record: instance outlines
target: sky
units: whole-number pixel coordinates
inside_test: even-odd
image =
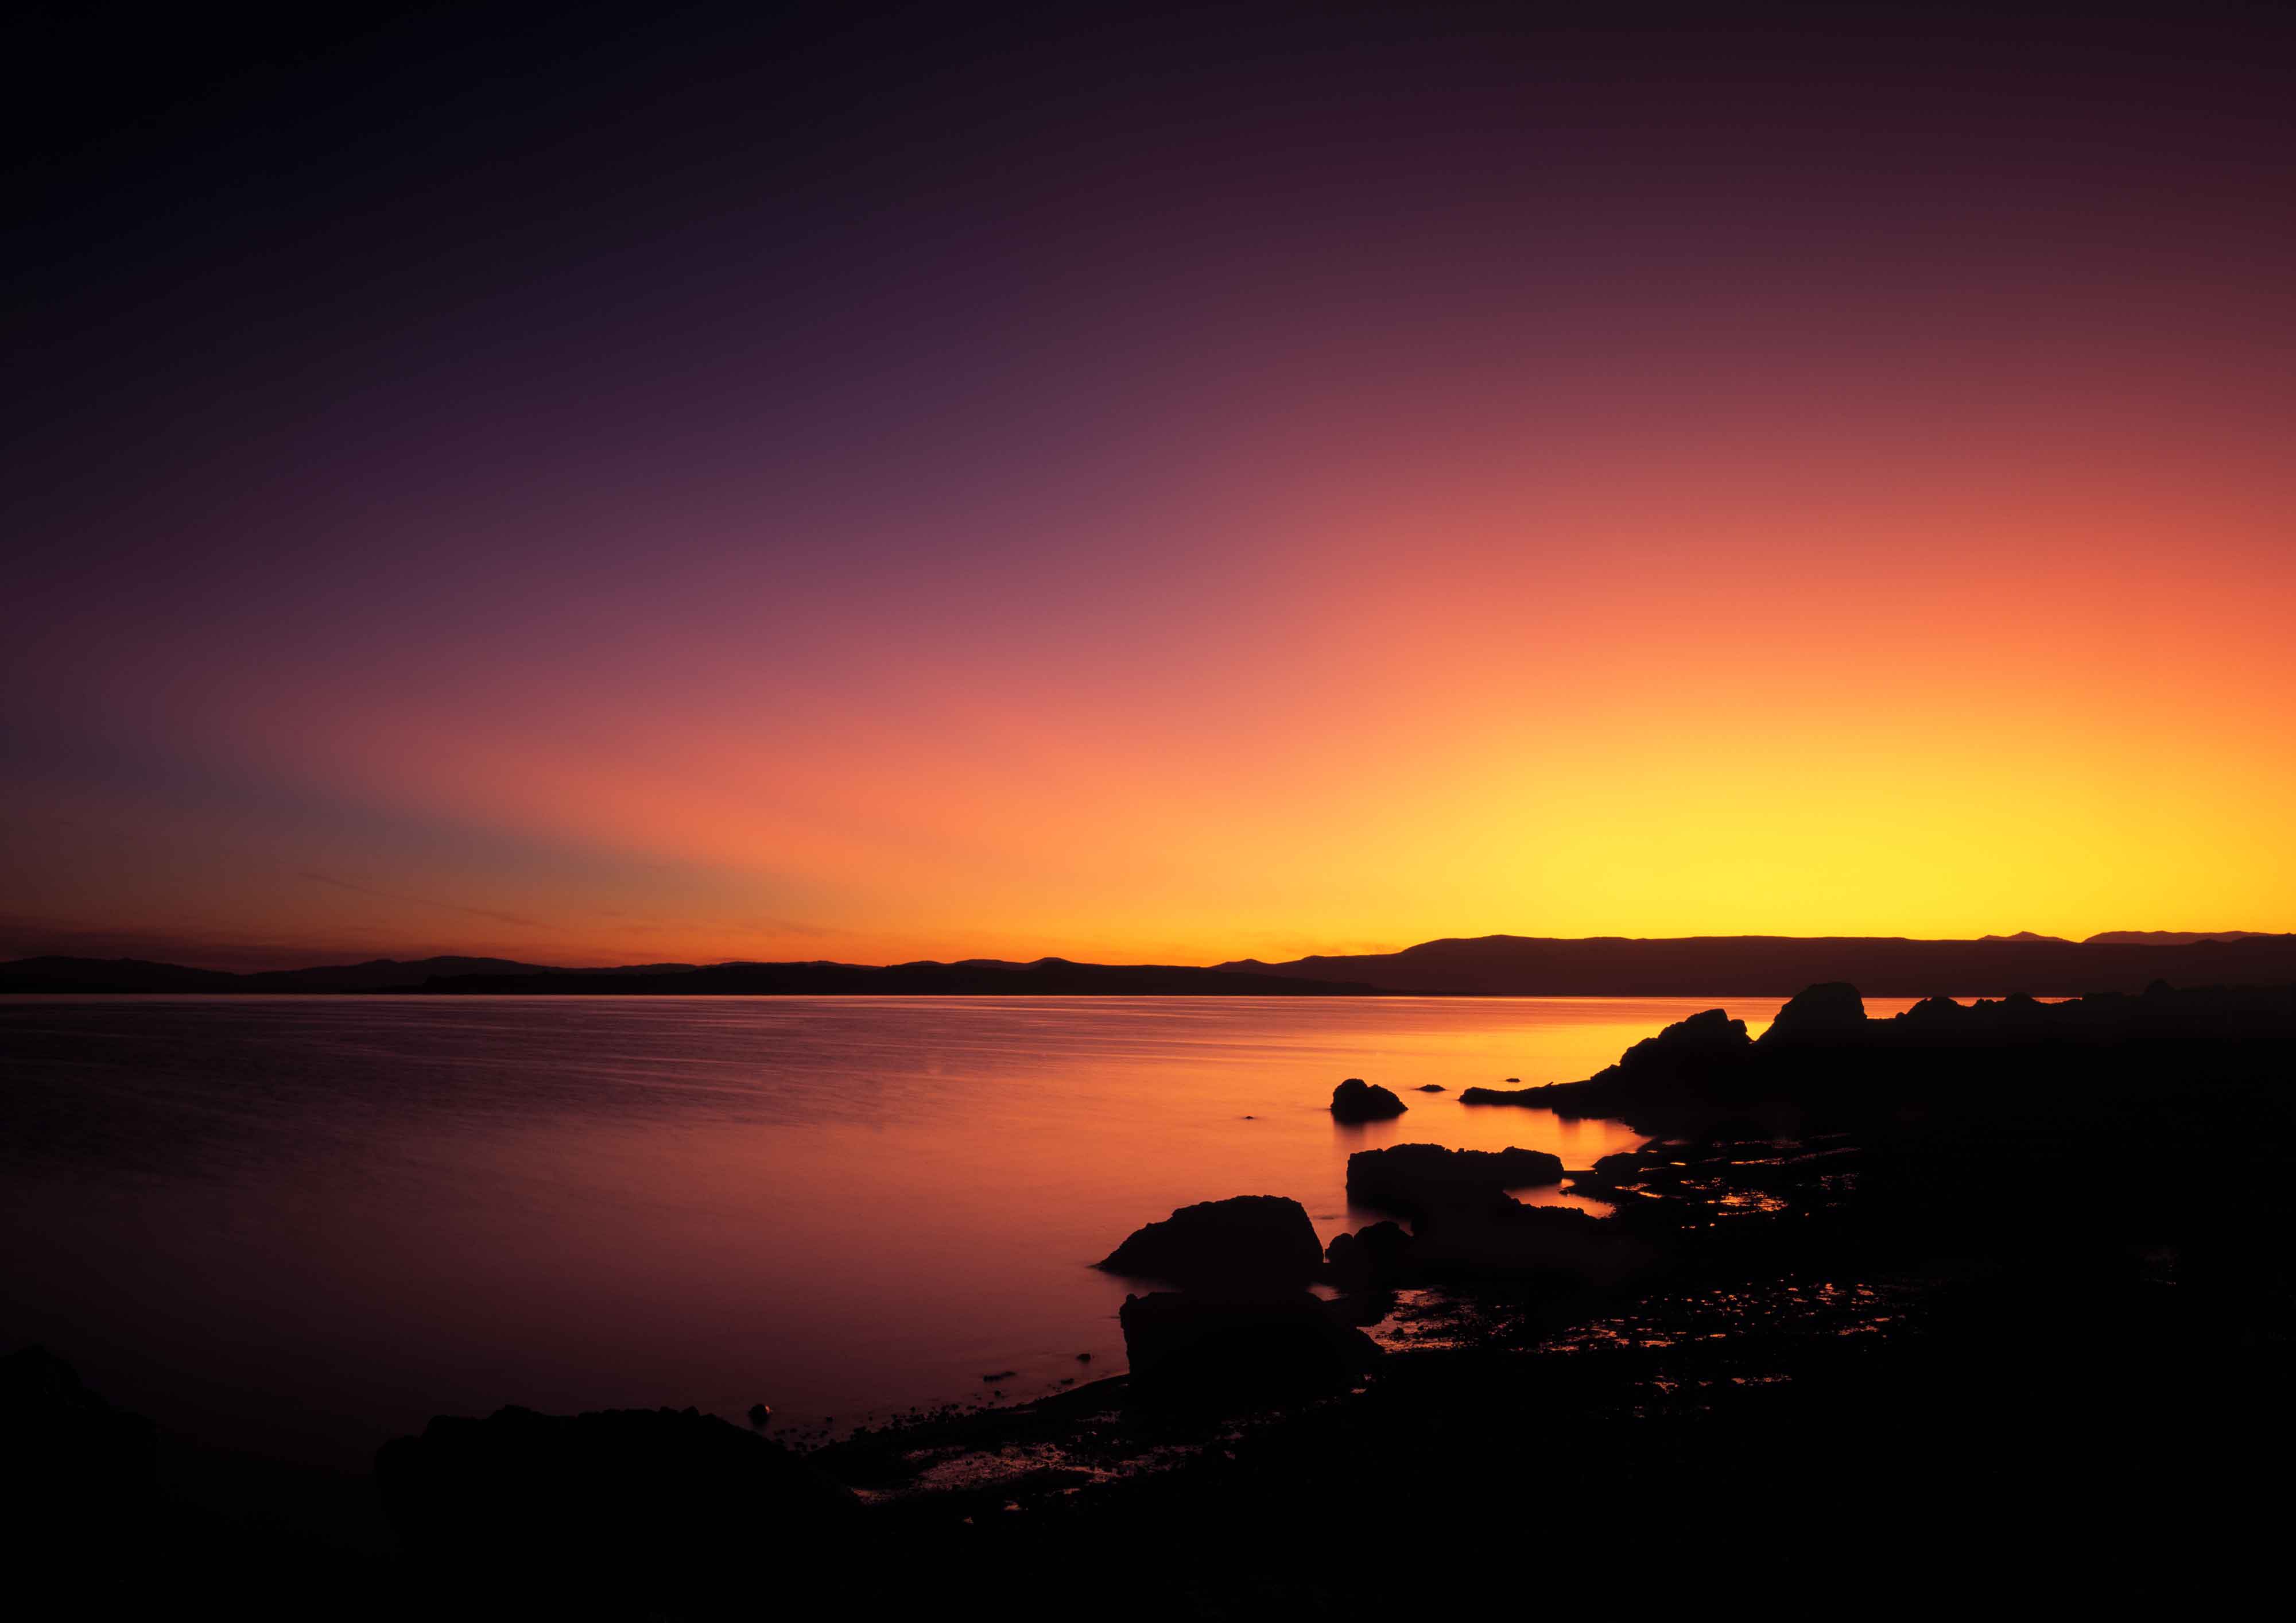
[[[62,7],[15,21],[4,282],[8,563],[0,955],[93,952],[242,968],[457,951],[562,963],[1000,956],[1194,963],[1381,949],[1456,935],[1890,934],[2296,928],[2296,47],[2273,7],[1813,7],[506,8],[469,5],[257,24]]]

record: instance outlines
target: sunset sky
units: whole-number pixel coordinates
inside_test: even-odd
[[[1392,948],[1439,935],[1898,934],[2296,928],[2296,70],[2270,8],[2177,10],[2174,28],[2095,11],[1326,7],[1179,10],[795,12],[573,9],[552,24],[468,5],[326,37],[132,36],[79,16],[10,37],[43,80],[8,175],[4,856],[0,956],[67,951],[244,967],[456,951],[563,963],[995,955],[1182,963]]]

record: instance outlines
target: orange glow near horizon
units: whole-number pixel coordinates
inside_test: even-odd
[[[973,132],[937,168],[833,145],[770,184],[734,146],[693,169],[676,100],[661,104],[680,182],[641,231],[614,199],[571,214],[518,193],[449,208],[389,176],[316,200],[316,307],[271,215],[234,216],[227,258],[126,266],[50,323],[111,334],[115,373],[56,349],[56,375],[113,390],[37,424],[39,555],[17,592],[0,955],[78,951],[242,966],[460,951],[560,963],[991,956],[1193,963],[1394,948],[1442,935],[1909,934],[2296,929],[2296,658],[2284,190],[2260,140],[2284,109],[2239,73],[2130,85],[2132,56],[2074,54],[2042,96],[2023,58],[1938,40],[1934,82],[1894,35],[1644,61],[1635,41],[1404,39],[1370,53],[1343,28],[1329,47],[1178,92],[1121,61],[1105,95],[1046,102],[1047,130],[982,114],[930,126]],[[260,329],[170,316],[176,281],[210,299],[261,256],[304,324]],[[400,283],[340,283],[365,231]],[[470,250],[466,225],[495,208],[504,241]],[[511,183],[459,157],[445,185]],[[432,234],[390,235],[400,203]]]
[[[1866,471],[1866,504],[1734,496],[1726,480],[1555,519],[1540,479],[1497,470],[1360,505],[1344,490],[1231,536],[1238,561],[1010,586],[1021,600],[980,621],[855,614],[832,671],[783,670],[740,597],[698,603],[682,627],[591,626],[598,643],[564,654],[611,676],[554,709],[564,664],[448,660],[378,697],[357,671],[324,672],[292,692],[218,673],[174,743],[283,806],[254,827],[217,793],[171,810],[163,839],[138,847],[132,791],[53,782],[34,814],[92,840],[83,864],[21,876],[65,926],[161,925],[211,962],[462,951],[574,964],[735,958],[1065,957],[1191,963],[1392,948],[1439,935],[1890,934],[2289,927],[2296,919],[2285,809],[2296,801],[2296,674],[2284,645],[2296,564],[2237,504],[2116,501],[2104,460],[2081,485],[1898,511],[1886,465]]]

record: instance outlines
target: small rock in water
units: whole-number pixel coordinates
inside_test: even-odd
[[[1390,1118],[1403,1113],[1408,1109],[1392,1091],[1376,1085],[1368,1085],[1359,1078],[1345,1078],[1334,1091],[1330,1106],[1331,1115],[1339,1121],[1353,1123]]]
[[[1439,1093],[1447,1091],[1443,1085],[1422,1085],[1416,1091],[1426,1093]]]
[[[986,1383],[992,1383],[1015,1378],[1018,1372],[1012,1370],[984,1374],[980,1379]]]
[[[1082,1363],[1092,1362],[1094,1355],[1088,1351],[1078,1353],[1076,1357],[1077,1361]]]

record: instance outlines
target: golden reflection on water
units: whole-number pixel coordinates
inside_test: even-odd
[[[299,1447],[349,1459],[435,1412],[693,1404],[729,1416],[762,1399],[793,1422],[1004,1393],[1012,1401],[1124,1367],[1114,1309],[1138,1284],[1088,1267],[1134,1228],[1185,1203],[1249,1193],[1300,1199],[1324,1239],[1379,1216],[1347,1209],[1344,1166],[1353,1150],[1404,1142],[1549,1150],[1575,1169],[1640,1140],[1620,1124],[1456,1102],[1463,1086],[1576,1079],[1712,999],[226,999],[39,1005],[73,1099],[101,1090],[114,1164],[16,1167],[7,1186],[7,1332],[79,1348],[121,1391],[179,1413],[186,1389],[237,1422],[288,1411]],[[1328,1116],[1330,1089],[1349,1075],[1393,1087],[1411,1107],[1397,1120],[1343,1127]],[[1778,1000],[1727,1003],[1759,1029]],[[1572,1201],[1553,1187],[1519,1198]]]

